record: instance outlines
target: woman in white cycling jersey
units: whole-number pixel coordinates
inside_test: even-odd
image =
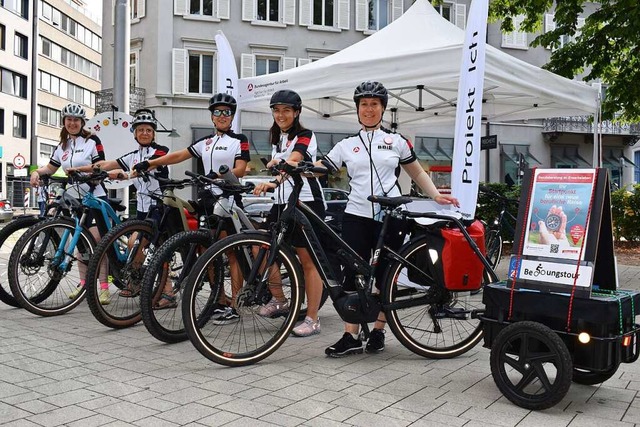
[[[272,159],[266,166],[271,167],[283,161],[299,162],[304,161],[316,161],[317,142],[313,132],[303,127],[299,120],[302,107],[302,100],[296,92],[289,90],[281,90],[273,93],[270,104],[274,121],[269,133],[272,146]],[[297,232],[291,236],[291,242],[300,258],[304,273],[307,299],[307,314],[305,320],[293,329],[294,336],[304,337],[320,333],[320,325],[318,314],[322,293],[322,280],[305,245],[305,241]],[[293,189],[293,183],[280,174],[273,182],[259,184],[254,191],[255,195],[271,190],[275,190],[275,203],[265,223],[270,224],[275,222],[284,208]],[[322,189],[317,178],[304,178],[299,200],[303,202],[321,218],[325,217],[325,204]],[[281,286],[270,285],[272,299],[257,311],[263,317],[273,317],[289,312],[289,305]],[[273,282],[280,283],[279,279]]]
[[[382,227],[381,206],[366,200],[371,195],[394,197],[401,195],[398,179],[401,166],[426,194],[442,205],[458,205],[458,200],[450,195],[441,195],[417,160],[411,142],[399,134],[391,132],[381,126],[383,115],[388,103],[388,92],[381,83],[373,81],[365,81],[355,89],[353,98],[356,105],[358,120],[362,127],[359,132],[338,142],[320,163],[332,170],[337,170],[344,166],[350,179],[349,184],[350,192],[342,223],[342,237],[364,260],[369,260],[377,242]],[[325,354],[331,357],[340,357],[363,352],[363,343],[359,336],[359,325],[345,323],[345,332],[339,342],[325,349]],[[382,311],[378,316],[366,346],[367,353],[377,353],[384,350],[384,328],[386,320]],[[404,238],[404,223],[400,220],[391,218],[385,238],[385,244],[393,249],[397,249],[402,245]],[[347,269],[345,273],[344,286],[346,290],[355,290],[355,274]],[[380,283],[387,264],[383,259],[377,266],[376,283]]]

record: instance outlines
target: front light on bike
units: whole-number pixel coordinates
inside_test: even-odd
[[[433,249],[429,249],[429,253],[431,260],[433,264],[436,264],[439,258],[439,255],[437,250]]]
[[[589,334],[585,332],[583,332],[578,335],[578,339],[580,343],[584,344],[588,344],[590,342],[591,338]]]

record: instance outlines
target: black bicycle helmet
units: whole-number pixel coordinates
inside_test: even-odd
[[[272,108],[276,105],[284,105],[293,107],[296,110],[301,110],[302,106],[302,102],[301,98],[295,91],[289,90],[281,90],[274,93],[271,98],[270,104],[270,108]]]
[[[237,104],[236,99],[232,96],[228,94],[224,93],[218,93],[211,97],[209,101],[209,105],[208,110],[212,111],[219,106],[228,106],[235,115],[237,108]]]
[[[376,98],[380,99],[384,109],[386,109],[388,101],[388,92],[382,83],[375,81],[365,81],[356,87],[353,98],[357,107],[361,99],[366,98]]]
[[[146,109],[138,109],[134,114],[134,119],[132,122],[132,128],[135,130],[139,125],[143,124],[147,124],[151,126],[154,130],[157,130],[157,121],[152,110]]]

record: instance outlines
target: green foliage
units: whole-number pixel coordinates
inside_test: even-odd
[[[614,237],[617,242],[623,238],[628,241],[640,241],[640,184],[635,184],[631,192],[622,188],[612,192],[611,196],[612,206],[612,212]]]
[[[580,75],[587,81],[599,80],[608,85],[607,94],[602,106],[603,119],[614,119],[626,122],[640,122],[640,43],[640,7],[637,0],[605,0],[600,2],[597,10],[586,18],[584,26],[577,28],[578,17],[583,11],[588,1],[580,0],[563,0],[555,2],[555,30],[540,34],[530,45],[535,46],[554,47],[550,61],[544,67],[555,73],[570,78]],[[490,16],[492,20],[502,19],[501,27],[503,31],[513,31],[512,17],[522,14],[526,17],[520,29],[529,32],[535,32],[540,30],[544,21],[544,14],[552,10],[554,0],[492,0],[490,6]],[[573,39],[560,48],[561,36],[569,36]]]
[[[476,217],[491,225],[498,217],[502,209],[503,205],[500,199],[490,194],[480,192],[478,198],[478,205],[476,211]],[[519,199],[520,195],[520,186],[514,186],[510,188],[505,184],[501,183],[486,183],[482,184],[498,194],[511,199]],[[503,223],[508,223],[502,226],[502,236],[504,241],[513,241],[513,234],[516,223],[508,218],[504,218]],[[513,216],[517,218],[518,203],[509,203],[508,210]]]

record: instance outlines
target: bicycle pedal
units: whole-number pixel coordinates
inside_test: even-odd
[[[469,312],[461,308],[445,307],[435,313],[435,318],[438,319],[447,318],[463,320],[467,320],[469,317]]]

